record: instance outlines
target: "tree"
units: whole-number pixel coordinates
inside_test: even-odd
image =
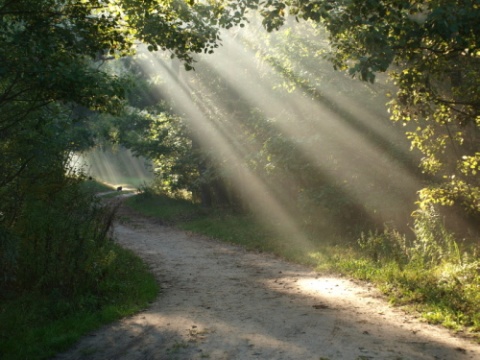
[[[65,143],[70,145],[62,150],[60,155],[92,144],[93,133],[88,134],[89,126],[84,124],[89,113],[77,109],[84,108],[90,111],[118,114],[125,103],[126,83],[102,70],[98,65],[113,57],[120,57],[135,52],[136,41],[146,43],[151,51],[164,50],[184,61],[186,69],[191,69],[194,61],[192,54],[201,52],[210,53],[219,45],[219,27],[228,27],[242,23],[245,6],[241,1],[207,4],[180,1],[170,2],[158,0],[135,1],[25,0],[13,1],[0,1],[0,50],[0,145],[3,157],[0,170],[0,186],[4,189],[24,171],[41,160],[40,144],[36,144],[37,151],[26,151],[30,148],[22,146],[30,139],[45,136],[44,129],[51,126],[59,112],[63,113],[64,127],[69,128],[69,134],[75,137],[79,135],[79,128],[83,128],[83,141],[73,138]],[[50,132],[51,138],[43,143],[56,142],[56,132]],[[64,135],[68,134],[62,129]]]
[[[336,69],[348,71],[350,75],[374,83],[376,73],[387,72],[397,88],[396,95],[390,102],[391,119],[405,124],[412,148],[420,150],[423,155],[421,166],[424,172],[434,177],[421,191],[419,205],[426,210],[433,204],[449,205],[458,204],[468,213],[480,213],[480,191],[478,174],[480,163],[479,141],[480,115],[480,7],[477,1],[469,0],[464,1],[436,0],[426,2],[397,0],[393,1],[319,1],[293,0],[284,2],[266,1],[264,25],[269,30],[278,29],[285,21],[288,14],[307,20],[322,23],[328,31],[331,49],[330,59]]]
[[[185,62],[185,67],[191,69],[193,65],[192,53],[211,52],[218,46],[220,27],[232,26],[242,21],[243,5],[236,1],[226,4],[197,4],[183,1],[141,0],[110,1],[56,0],[0,0],[0,260],[11,258],[8,254],[20,254],[32,244],[45,240],[45,250],[54,242],[63,240],[56,234],[47,232],[41,240],[26,234],[25,216],[32,207],[59,210],[66,204],[57,199],[68,198],[60,195],[69,191],[75,174],[68,171],[68,160],[71,152],[85,149],[93,144],[96,136],[92,113],[120,114],[125,108],[128,84],[121,77],[104,71],[100,65],[107,60],[133,53],[138,42],[143,42],[152,50],[166,50]],[[0,266],[0,270],[9,272],[1,279],[12,278],[15,265],[9,260],[10,267]],[[38,216],[39,224],[49,230],[48,217]],[[76,209],[70,214],[79,215],[82,210]]]

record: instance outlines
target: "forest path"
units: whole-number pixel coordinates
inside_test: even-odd
[[[448,330],[428,325],[388,305],[375,290],[342,278],[319,275],[305,267],[289,263],[272,256],[245,251],[241,248],[175,229],[133,214],[122,207],[121,211],[129,220],[115,225],[115,236],[118,243],[132,250],[148,262],[162,287],[162,292],[149,309],[108,326],[84,338],[71,350],[56,357],[56,359],[122,359],[126,360],[189,359],[276,359],[328,359],[363,360],[367,359],[396,360],[419,359],[480,359],[480,346],[451,335]]]

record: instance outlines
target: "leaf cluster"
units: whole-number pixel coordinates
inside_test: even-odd
[[[421,163],[422,170],[436,180],[423,190],[420,205],[461,203],[467,212],[479,212],[477,195],[479,187],[476,161],[478,149],[480,102],[479,94],[480,18],[480,7],[477,1],[457,1],[437,0],[425,2],[397,0],[393,1],[312,1],[299,0],[279,2],[265,2],[276,9],[288,9],[291,15],[323,24],[328,33],[331,50],[329,57],[335,68],[367,82],[374,82],[378,73],[387,72],[396,88],[396,95],[389,104],[392,120],[401,122],[407,126],[407,136],[411,141],[412,149],[419,150],[423,156]],[[267,30],[278,29],[286,20],[286,11],[271,10],[265,20]]]

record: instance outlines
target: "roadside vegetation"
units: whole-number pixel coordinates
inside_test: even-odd
[[[106,189],[103,185],[90,181],[84,182],[73,179],[65,179],[64,188],[49,199],[44,199],[33,196],[24,204],[28,210],[8,233],[2,233],[4,250],[2,288],[0,295],[0,346],[2,359],[46,359],[74,344],[80,337],[105,324],[141,310],[158,294],[158,286],[148,268],[137,256],[113,243],[109,236],[115,209],[104,205],[94,197],[92,190]],[[16,236],[23,240],[18,246],[7,241]]]
[[[333,272],[373,283],[382,291],[392,304],[402,306],[406,309],[418,311],[424,319],[430,323],[442,325],[455,331],[462,332],[480,341],[480,281],[478,253],[480,249],[475,244],[457,241],[446,231],[438,214],[417,214],[413,235],[407,236],[387,227],[382,231],[362,233],[358,238],[348,238],[331,234],[327,237],[321,233],[310,233],[308,247],[292,239],[279,238],[275,231],[275,221],[268,224],[261,222],[253,215],[223,208],[207,210],[188,200],[156,195],[150,190],[125,201],[129,206],[141,213],[161,219],[176,227],[242,246],[250,250],[272,253],[291,261],[310,266],[321,272]]]
[[[186,228],[322,268],[348,273],[379,284],[395,303],[421,306],[428,321],[479,332],[480,147],[480,7],[477,0],[412,2],[398,1],[262,1],[252,0],[200,1],[0,0],[0,321],[0,344],[12,359],[36,345],[46,348],[35,357],[48,356],[50,347],[20,331],[34,331],[35,316],[103,311],[122,291],[124,255],[108,237],[115,212],[93,195],[95,186],[71,161],[94,150],[128,149],[134,157],[146,158],[156,178],[147,205],[152,216],[156,211],[156,194],[189,193],[195,204],[162,199],[160,218]],[[124,158],[121,163],[122,186],[142,172]],[[111,175],[112,158],[92,160],[106,173]],[[34,305],[39,299],[37,311],[20,311]],[[299,233],[309,241],[297,241]],[[56,342],[56,334],[44,337]]]

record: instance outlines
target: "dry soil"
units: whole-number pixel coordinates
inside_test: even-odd
[[[393,308],[371,287],[341,277],[320,275],[305,267],[289,263],[270,255],[248,252],[241,248],[161,225],[152,220],[128,213],[129,220],[115,225],[115,238],[119,244],[134,251],[148,263],[162,287],[161,293],[151,306],[138,314],[105,327],[85,337],[71,350],[56,357],[57,360],[74,359],[136,359],[240,359],[343,359],[347,360],[382,359],[402,360],[413,359],[480,359],[480,346],[468,340],[455,336],[445,329],[427,324],[397,308]]]

